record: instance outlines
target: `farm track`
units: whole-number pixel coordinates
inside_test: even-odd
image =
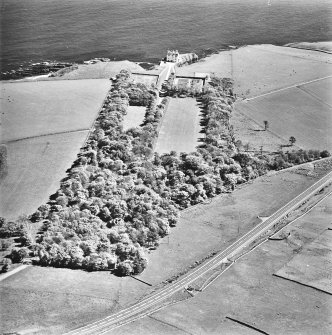
[[[325,105],[330,108],[332,108],[332,105],[331,105],[328,103],[324,101],[318,96],[314,93],[307,89],[303,87],[304,85],[300,86],[297,87],[297,88],[302,91],[309,95],[310,96],[315,99],[319,102]]]
[[[270,229],[283,217],[293,210],[325,185],[331,181],[332,171],[323,177],[270,216],[267,220],[263,221],[241,237],[226,249],[218,253],[211,259],[196,268],[191,272],[185,275],[180,279],[158,291],[156,293],[132,306],[91,324],[66,333],[68,335],[105,334],[116,328],[149,314],[160,308],[167,298],[186,287],[204,274],[217,266],[224,260],[233,256],[256,239],[263,233]]]
[[[319,81],[330,78],[332,77],[332,75],[324,77],[322,77],[317,79],[304,82],[303,82],[289,86],[271,91],[266,93],[249,98],[246,98],[242,100],[245,101],[249,101],[262,97],[273,94],[279,92],[287,90],[291,88],[299,88],[299,86],[301,86]]]

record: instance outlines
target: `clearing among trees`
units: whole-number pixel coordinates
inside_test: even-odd
[[[196,146],[200,143],[199,139],[205,135],[200,133],[202,129],[200,124],[201,120],[201,114],[198,102],[193,98],[171,98],[170,102],[162,123],[156,145],[155,151],[161,154],[176,150],[177,153],[184,152],[188,153],[196,150]]]
[[[147,86],[156,85],[157,85],[158,77],[158,75],[155,75],[135,74],[133,72],[132,77],[135,81],[143,84]]]
[[[127,130],[133,127],[139,127],[142,123],[143,122],[146,110],[146,107],[142,106],[128,106],[127,110],[127,114],[124,116],[123,123],[123,130]]]

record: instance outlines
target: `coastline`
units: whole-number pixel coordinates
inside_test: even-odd
[[[64,73],[59,72],[30,76],[26,77],[1,80],[1,82],[19,82],[52,80],[93,79],[110,78],[123,69],[129,70],[135,72],[149,73],[153,71],[155,72],[159,70],[159,64],[146,61],[140,61],[136,62],[128,60],[120,60],[118,61],[112,61],[100,62],[93,64],[81,64],[73,63],[73,67]],[[217,49],[213,48],[197,51],[199,58],[198,63],[202,63],[208,61],[214,62],[214,59],[233,51],[242,49],[248,47],[254,47],[259,46],[264,48],[273,44],[252,44],[254,45],[224,46]],[[280,46],[274,45],[272,46],[288,48],[291,50],[295,49],[319,53],[332,54],[332,41],[325,41],[323,42],[298,42],[290,43]],[[178,68],[180,73],[185,71],[181,70],[189,67],[188,66],[183,66]]]
[[[332,54],[332,43],[331,41],[328,41],[324,42],[303,42],[289,43],[284,46],[288,47],[302,49],[307,50],[311,50],[325,53]]]

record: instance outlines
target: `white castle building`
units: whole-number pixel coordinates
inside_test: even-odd
[[[191,53],[181,54],[177,51],[179,50],[167,50],[166,61],[167,62],[175,63],[178,65],[180,65],[186,63],[194,62],[198,60],[198,56],[194,53]]]
[[[180,55],[178,51],[179,50],[167,50],[167,54],[166,61],[168,62],[172,62],[176,63],[179,62]]]

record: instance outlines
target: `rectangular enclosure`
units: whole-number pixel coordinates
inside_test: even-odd
[[[127,114],[124,116],[123,125],[123,130],[127,130],[133,127],[139,127],[142,123],[144,119],[146,108],[145,106],[129,106],[127,110]]]
[[[202,129],[200,124],[201,116],[200,108],[195,98],[171,98],[168,108],[164,116],[157,141],[155,151],[159,153],[167,153],[171,151],[182,152],[191,152],[196,150],[196,146],[200,143],[200,138],[204,136],[201,132]]]

